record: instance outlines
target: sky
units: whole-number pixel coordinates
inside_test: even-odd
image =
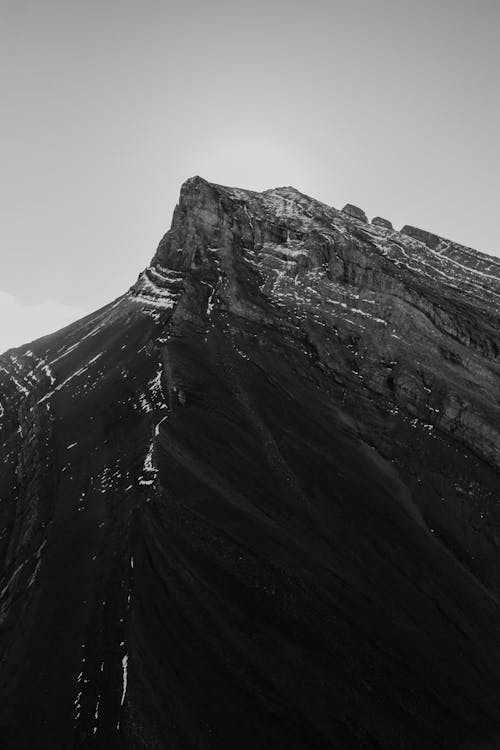
[[[287,184],[338,208],[349,202],[392,220],[397,229],[407,222],[499,256],[500,134],[500,3],[496,0],[300,0],[202,0],[0,0],[0,89],[3,97],[0,124],[0,352],[56,329],[107,303],[126,291],[149,262],[162,235],[168,229],[181,184],[195,174],[218,183],[260,190]]]

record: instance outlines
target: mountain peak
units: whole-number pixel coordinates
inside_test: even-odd
[[[0,660],[0,743],[4,749],[189,747],[198,750],[275,748],[421,750],[498,747],[500,668],[500,505],[500,261],[408,225],[400,233],[380,217],[368,225],[364,212],[350,205],[340,211],[287,186],[259,192],[217,185],[197,176],[184,182],[172,221],[150,265],[126,294],[79,322],[0,357]]]

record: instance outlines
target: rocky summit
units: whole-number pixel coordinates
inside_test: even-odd
[[[142,750],[480,750],[500,748],[500,260],[408,225],[398,233],[385,218],[368,224],[364,212],[350,205],[340,212],[287,186],[259,193],[219,186],[196,177],[184,183],[171,225],[149,266],[125,295],[78,323],[0,356],[0,746],[3,750],[96,748]]]

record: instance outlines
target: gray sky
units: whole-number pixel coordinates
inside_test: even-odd
[[[2,110],[0,121],[0,351],[51,330],[125,292],[151,258],[159,240],[168,227],[181,183],[195,173],[220,183],[260,189],[289,184],[340,209],[348,201],[359,205],[371,216],[381,213],[398,227],[409,222],[490,253],[500,254],[498,221],[500,189],[500,84],[500,3],[496,0],[308,0],[197,1],[191,0],[0,0],[0,78]]]

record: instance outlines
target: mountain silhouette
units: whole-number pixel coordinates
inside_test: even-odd
[[[81,321],[0,356],[0,747],[6,750],[96,748],[142,750],[475,750],[500,747],[500,332],[500,260],[408,225],[398,232],[381,216],[369,223],[363,210],[349,204],[340,212],[289,187],[257,192],[219,186],[195,176],[183,185],[171,225],[150,264],[126,294]]]

